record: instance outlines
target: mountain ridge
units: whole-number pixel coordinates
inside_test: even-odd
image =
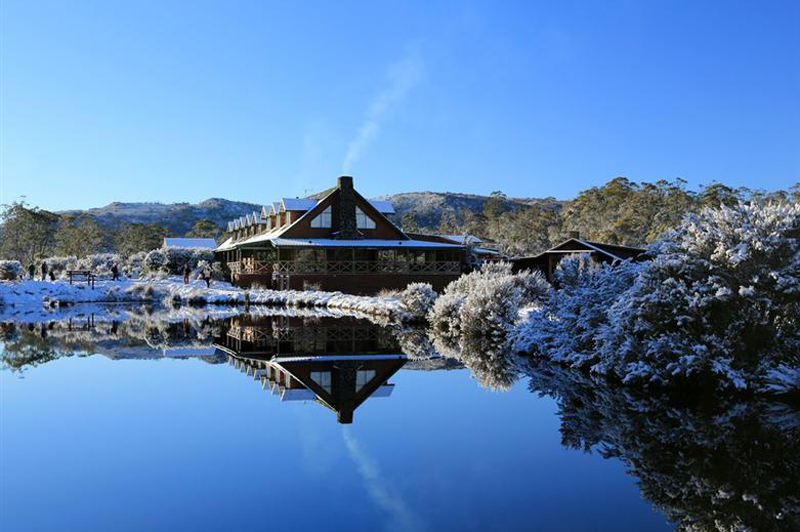
[[[157,224],[166,227],[173,236],[183,236],[199,220],[208,218],[224,230],[228,221],[255,211],[260,212],[262,204],[238,201],[212,197],[197,203],[181,202],[170,203],[154,202],[132,202],[114,201],[101,207],[55,211],[60,216],[89,216],[104,228],[117,229],[127,224]],[[438,228],[445,212],[452,212],[457,218],[460,211],[482,212],[485,204],[492,196],[453,192],[418,191],[378,196],[371,198],[390,201],[395,209],[394,221],[399,221],[406,212],[414,213],[417,225],[421,228],[431,230]],[[515,210],[541,202],[561,202],[552,198],[501,198],[503,209]]]

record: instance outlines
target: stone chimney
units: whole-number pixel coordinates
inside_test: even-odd
[[[569,231],[568,236],[571,239],[580,239],[580,232],[578,231]]]
[[[356,216],[356,196],[353,184],[353,178],[350,176],[340,176],[337,181],[337,186],[339,193],[339,197],[338,208],[336,209],[337,231],[335,238],[340,239],[357,239],[362,237],[357,229]]]

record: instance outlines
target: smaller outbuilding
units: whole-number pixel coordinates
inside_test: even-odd
[[[579,254],[587,254],[596,262],[612,264],[626,260],[635,260],[643,256],[645,249],[633,247],[593,242],[580,239],[578,233],[573,233],[572,237],[560,244],[535,256],[512,259],[512,267],[515,272],[526,270],[538,270],[545,274],[548,281],[552,281],[553,274],[560,261],[567,256]]]
[[[164,239],[163,247],[182,248],[192,249],[197,248],[204,248],[213,250],[216,249],[217,245],[214,239],[210,238],[175,238],[169,237]]]

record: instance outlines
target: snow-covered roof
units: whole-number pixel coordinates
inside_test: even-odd
[[[463,235],[439,235],[443,238],[455,242],[460,243],[479,244],[485,242],[481,239],[473,235],[465,234]]]
[[[213,356],[216,352],[215,347],[211,346],[205,347],[169,347],[163,349],[163,356],[168,357],[194,357]]]
[[[379,212],[382,214],[394,214],[395,211],[391,202],[384,200],[368,200],[371,205]]]
[[[225,251],[230,250],[235,248],[234,241],[234,237],[230,237],[224,241],[220,246],[216,248],[216,251]]]
[[[312,208],[317,204],[317,200],[312,199],[300,198],[282,198],[281,202],[283,206],[286,211],[304,211],[308,210]]]
[[[215,240],[211,238],[164,238],[164,247],[196,248],[206,248],[213,249],[217,248]]]

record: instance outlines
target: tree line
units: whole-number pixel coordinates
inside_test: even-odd
[[[567,239],[570,232],[578,231],[582,238],[613,244],[641,247],[653,242],[667,230],[678,225],[686,214],[699,212],[706,207],[732,206],[740,202],[759,201],[800,201],[800,182],[786,191],[765,192],[742,187],[736,188],[717,183],[702,188],[698,191],[687,190],[687,182],[679,178],[673,181],[663,180],[653,183],[637,183],[623,177],[618,177],[601,186],[582,191],[575,199],[564,201],[547,198],[524,208],[513,209],[502,191],[493,192],[480,212],[465,210],[444,213],[439,227],[423,226],[411,211],[401,217],[401,224],[406,231],[445,234],[470,234],[496,242],[502,251],[513,256],[534,254],[550,248]]]
[[[20,201],[2,206],[0,213],[0,259],[16,260],[25,265],[33,263],[46,257],[59,256],[84,257],[99,253],[117,253],[126,258],[139,252],[160,248],[165,237],[172,236],[167,228],[158,224],[129,223],[117,229],[102,226],[92,217],[85,215],[58,215]],[[185,236],[197,238],[217,238],[223,232],[212,220],[202,219],[196,222],[193,227]]]

